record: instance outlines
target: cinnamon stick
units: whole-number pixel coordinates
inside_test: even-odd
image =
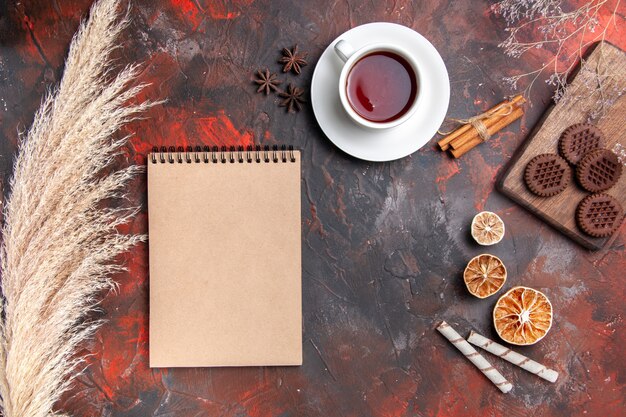
[[[441,150],[445,151],[450,147],[450,143],[457,138],[463,138],[463,143],[474,134],[477,133],[471,124],[465,124],[442,139],[438,143]],[[522,95],[518,95],[510,99],[504,100],[485,112],[490,112],[508,103],[514,106],[523,104],[525,100]],[[500,116],[488,117],[483,123],[488,127],[488,123],[494,123]]]
[[[523,109],[518,107],[510,114],[499,119],[497,122],[487,129],[490,136],[494,134],[523,116],[524,112]],[[451,150],[451,154],[456,158],[458,158],[465,154],[465,153],[484,141],[477,135],[461,146],[457,149]]]
[[[456,138],[466,132],[472,128],[472,124],[465,124],[460,127],[439,141],[438,142],[439,147],[443,152],[449,148],[449,144]]]
[[[450,142],[449,146],[453,149],[457,149],[461,147],[471,140],[479,136],[478,131],[474,128],[454,139]],[[511,106],[511,111],[513,111],[524,103],[526,102],[522,95],[518,95],[513,98],[508,104],[512,105]],[[482,122],[488,130],[497,123],[505,116],[503,115],[501,116],[494,116],[486,119]]]
[[[454,149],[458,149],[471,140],[479,136],[478,131],[474,127],[470,125],[472,129],[452,140],[449,144],[449,148]],[[483,121],[483,123],[487,129],[487,130],[500,121],[504,116],[498,116],[489,118]]]

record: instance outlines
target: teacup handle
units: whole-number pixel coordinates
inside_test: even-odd
[[[339,40],[334,46],[334,49],[336,53],[343,62],[346,62],[354,52],[354,48],[347,42],[343,40]]]

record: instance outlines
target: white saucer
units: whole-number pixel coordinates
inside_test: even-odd
[[[450,89],[448,74],[443,60],[433,45],[424,37],[410,28],[392,23],[378,22],[361,25],[345,32],[332,42],[322,54],[317,64],[313,75],[311,87],[311,98],[313,110],[320,127],[329,139],[338,147],[345,152],[360,159],[372,161],[389,161],[401,158],[411,154],[423,146],[434,136],[444,119],[448,108]],[[382,130],[372,130],[359,126],[348,117],[340,102],[338,85],[342,62],[334,51],[334,44],[340,39],[346,40],[356,49],[374,42],[387,42],[396,44],[414,55],[419,67],[420,75],[420,100],[417,111],[409,120],[394,128]]]

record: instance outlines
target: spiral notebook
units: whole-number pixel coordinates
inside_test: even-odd
[[[302,364],[301,321],[301,278],[300,153],[290,148],[257,148],[244,149],[156,149],[148,157],[149,266],[150,272],[149,360],[151,367],[179,367],[297,365]]]

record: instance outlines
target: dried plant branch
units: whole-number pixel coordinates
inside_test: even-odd
[[[565,11],[562,5],[562,0],[502,0],[491,6],[494,12],[503,16],[507,23],[508,36],[499,46],[509,55],[518,59],[534,49],[550,48],[554,53],[552,58],[535,70],[504,78],[516,91],[521,80],[529,79],[523,92],[528,97],[535,82],[544,74],[548,74],[546,82],[556,87],[553,99],[557,101],[562,98],[567,86],[567,79],[580,61],[581,70],[594,71],[596,82],[594,86],[590,86],[590,93],[599,95],[597,116],[600,117],[606,107],[614,101],[616,95],[620,96],[625,91],[608,91],[607,82],[612,76],[602,65],[602,61],[593,66],[587,64],[583,57],[586,49],[595,42],[603,41],[612,25],[616,25],[616,15],[622,0],[592,0],[570,11]],[[608,22],[600,24],[602,15],[609,15]],[[525,41],[528,36],[532,39]]]
[[[115,258],[142,240],[144,236],[120,234],[117,228],[130,220],[137,212],[136,208],[103,208],[104,200],[123,196],[125,186],[142,168],[131,166],[110,174],[106,173],[127,138],[112,140],[112,135],[124,124],[135,119],[156,103],[147,101],[136,104],[131,102],[146,85],[130,86],[138,74],[137,66],[128,66],[116,76],[112,76],[112,52],[120,46],[115,43],[128,22],[128,14],[121,16],[119,0],[100,0],[91,7],[89,20],[82,23],[72,41],[60,85],[45,97],[29,131],[21,140],[11,182],[11,194],[6,205],[1,249],[2,296],[0,302],[0,405],[3,417],[40,417],[55,415],[54,404],[81,370],[84,358],[75,358],[77,346],[91,336],[100,323],[86,320],[96,305],[101,291],[113,288],[112,274],[124,269]]]

